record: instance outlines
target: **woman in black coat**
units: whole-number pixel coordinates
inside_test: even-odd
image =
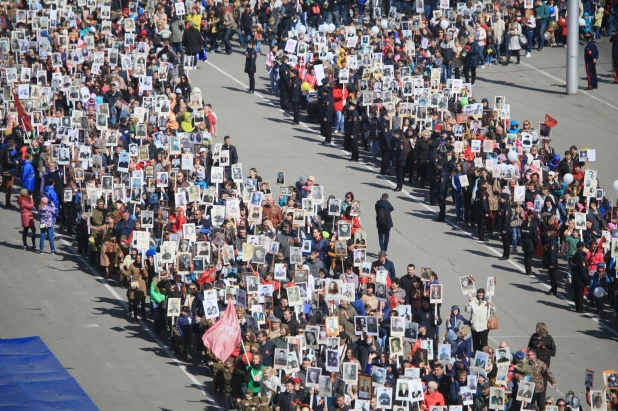
[[[197,65],[197,55],[203,47],[203,40],[200,33],[198,29],[195,28],[193,22],[189,20],[188,24],[188,28],[184,32],[182,41],[186,54],[194,57],[193,63],[194,67]]]

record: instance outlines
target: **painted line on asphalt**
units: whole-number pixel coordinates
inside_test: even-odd
[[[543,70],[538,68],[531,64],[522,61],[521,64],[530,68],[547,77],[566,85],[566,81]],[[595,96],[588,92],[584,90],[579,90],[578,88],[578,92],[583,94],[611,108],[618,111],[618,107],[600,98]]]
[[[591,319],[600,327],[618,337],[618,332],[598,318],[584,313],[584,317]],[[236,83],[248,89],[247,85],[208,60],[206,63]],[[360,160],[359,163],[372,172],[379,178],[387,182],[394,187],[397,186],[392,180],[381,175],[376,168]],[[432,208],[417,197],[410,193],[406,190],[402,190],[401,192],[431,212],[437,214],[438,210]],[[474,234],[464,230],[455,223],[448,217],[445,222],[458,231],[475,240]],[[293,117],[284,110],[278,107],[271,101],[266,98],[261,94],[257,92],[253,94],[276,108],[287,117]],[[527,65],[541,73],[565,84],[567,84],[558,78],[527,63],[522,63]],[[525,269],[522,265],[510,259],[506,261],[522,273],[525,273]],[[569,306],[574,307],[575,304],[567,297],[563,293],[559,292],[556,297],[565,301]],[[534,273],[528,277],[535,280],[544,287],[549,290],[551,287],[538,278]],[[497,256],[501,256],[500,252],[484,243],[478,243]],[[314,134],[319,135],[317,131],[302,121],[298,124],[303,126]],[[588,93],[581,91],[585,94],[617,110],[618,108],[593,96]],[[349,155],[350,153],[340,148],[334,144],[330,145]]]
[[[192,383],[196,385],[203,394],[212,404],[208,405],[218,408],[222,408],[210,395],[207,391],[206,387],[201,383],[197,379],[193,374],[189,373],[186,367],[163,343],[160,339],[156,337],[154,333],[146,323],[141,320],[137,320],[143,330],[147,332],[149,335],[159,346],[179,369],[189,378]],[[64,239],[60,238],[62,242],[74,255],[78,256],[91,273],[96,276],[98,281],[101,282],[110,293],[124,308],[128,310],[128,305],[120,296],[117,292],[99,273],[84,257],[77,253],[71,244]]]

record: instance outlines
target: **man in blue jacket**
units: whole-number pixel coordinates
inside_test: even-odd
[[[59,199],[55,190],[55,180],[52,178],[48,178],[46,181],[45,189],[44,190],[44,194],[54,205],[56,210],[56,214],[54,218],[54,224],[55,222],[55,218],[57,217],[59,208]]]

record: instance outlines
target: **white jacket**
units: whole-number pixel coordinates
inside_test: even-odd
[[[470,302],[469,300],[464,309],[465,311],[471,313],[470,320],[472,324],[471,327],[473,331],[480,332],[487,330],[487,324],[489,316],[488,302],[485,300],[479,301],[476,297]]]

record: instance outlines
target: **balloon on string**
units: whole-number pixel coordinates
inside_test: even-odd
[[[614,181],[612,186],[614,191],[617,192],[618,192],[618,180],[616,180]]]
[[[336,25],[335,27],[334,23],[330,23],[329,25],[328,23],[328,32],[334,32],[336,29]]]
[[[372,34],[377,35],[380,31],[380,30],[377,26],[373,26],[371,29]]]
[[[334,54],[332,52],[328,52],[326,55],[326,60],[330,61],[334,58]]]
[[[560,17],[558,20],[558,25],[562,27],[566,25],[566,19],[564,17]]]
[[[440,23],[440,27],[445,30],[449,27],[449,23],[448,20],[442,20]]]
[[[545,32],[544,34],[544,38],[547,42],[548,41],[551,39],[551,33],[547,32]]]
[[[324,24],[322,24],[318,26],[318,31],[320,32],[324,32]]]
[[[509,151],[507,157],[510,162],[516,162],[518,158],[518,156],[517,152],[513,151]]]
[[[586,25],[586,23],[585,19],[581,18],[579,18],[579,26],[582,27]]]
[[[303,82],[301,86],[301,89],[304,91],[308,91],[312,88],[311,87],[310,83],[306,82]]]
[[[549,9],[550,16],[552,14],[554,14],[555,10],[554,6],[550,6]]]
[[[600,287],[596,287],[593,292],[594,296],[597,298],[603,298],[605,295],[606,294],[604,289]]]
[[[563,180],[566,184],[570,184],[572,183],[574,178],[572,174],[570,173],[568,173],[563,176]]]
[[[506,163],[500,163],[498,166],[500,171],[500,175],[501,174],[503,175],[506,169],[507,165]]]
[[[306,26],[302,25],[298,27],[298,31],[300,34],[304,34],[308,31],[307,30]]]
[[[383,29],[387,29],[388,27],[388,20],[384,19],[382,19],[380,23],[380,24]]]

